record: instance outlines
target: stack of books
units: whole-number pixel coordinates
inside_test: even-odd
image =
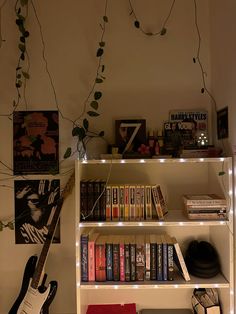
[[[193,219],[197,220],[199,219],[204,220],[218,220],[227,219],[227,215],[228,209],[227,200],[223,197],[220,196],[216,194],[186,194],[182,196],[184,197],[183,198],[185,209],[185,211],[189,219]]]

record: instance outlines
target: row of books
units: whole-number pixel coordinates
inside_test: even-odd
[[[118,281],[122,282],[137,281],[148,281],[152,280],[161,281],[165,281],[174,280],[175,268],[179,269],[186,281],[190,280],[189,274],[179,245],[176,239],[167,234],[155,235],[157,234],[127,235],[100,235],[97,233],[85,233],[81,235],[81,282],[94,281],[100,282],[103,281]]]
[[[123,185],[106,185],[105,181],[99,180],[82,180],[80,184],[80,204],[81,220],[104,221],[129,221],[158,220],[163,220],[168,211],[161,189],[160,185],[125,184]]]
[[[227,200],[223,197],[220,196],[216,194],[185,194],[187,195],[183,195],[184,206],[185,212],[186,212],[189,219],[196,219],[194,220],[201,219],[211,219],[215,220],[220,219],[225,219],[227,218],[228,208]]]

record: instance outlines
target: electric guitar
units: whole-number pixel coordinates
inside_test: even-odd
[[[25,268],[21,289],[19,294],[15,302],[10,310],[8,314],[49,314],[49,307],[53,300],[56,294],[57,288],[57,282],[52,280],[46,288],[45,284],[47,276],[44,272],[44,268],[49,249],[52,241],[59,218],[62,206],[64,200],[71,190],[74,184],[74,173],[68,181],[60,196],[59,200],[56,202],[56,206],[51,222],[49,226],[48,234],[44,243],[39,259],[35,256],[31,256],[28,261]]]

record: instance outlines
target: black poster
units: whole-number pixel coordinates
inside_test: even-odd
[[[15,196],[15,238],[16,244],[21,244],[44,243],[48,232],[48,228],[51,222],[54,213],[57,207],[57,201],[60,195],[60,180],[56,179],[52,180],[17,180],[14,182]],[[58,244],[60,241],[60,228],[58,223],[54,237],[53,242]]]
[[[13,153],[14,151],[13,163],[14,175],[23,174],[27,174],[58,173],[59,169],[58,146],[59,139],[58,122],[58,111],[15,111],[13,118]]]

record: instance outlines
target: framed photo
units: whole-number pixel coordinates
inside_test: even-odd
[[[228,107],[226,107],[218,111],[217,112],[217,135],[218,139],[221,139],[228,138]]]
[[[14,152],[13,161],[14,175],[25,174],[47,174],[51,172],[55,173],[59,173],[59,168],[58,145],[59,141],[58,118],[58,111],[15,111],[13,118],[13,154]]]
[[[115,123],[115,137],[116,145],[118,148],[120,154],[133,154],[138,152],[138,148],[139,148],[141,144],[145,144],[146,142],[146,120],[144,119],[129,119],[125,120],[116,120]]]
[[[15,240],[16,244],[35,244],[44,243],[48,232],[48,228],[50,224],[57,205],[56,202],[60,195],[60,180],[56,179],[52,180],[14,180],[15,208]],[[53,243],[60,243],[60,224],[59,222],[54,233]]]

